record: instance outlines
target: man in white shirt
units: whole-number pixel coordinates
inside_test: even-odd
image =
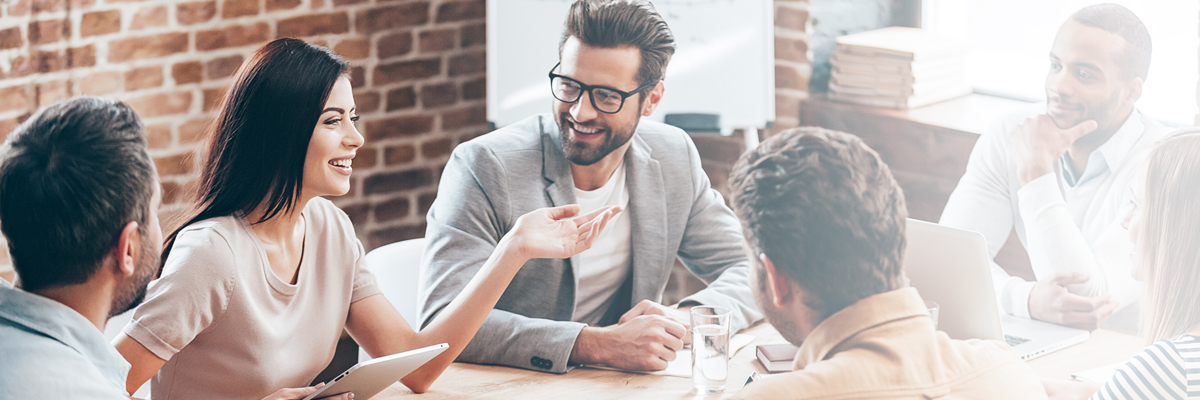
[[[1151,47],[1149,33],[1138,17],[1121,5],[1104,4],[1087,7],[1073,14],[1060,28],[1050,53],[1050,65],[1045,84],[1047,102],[1043,109],[1007,116],[981,136],[970,156],[967,171],[952,194],[940,220],[942,224],[983,233],[994,258],[1013,228],[1029,253],[1036,283],[1012,277],[993,262],[994,282],[1000,308],[1009,314],[1088,329],[1100,327],[1115,310],[1128,306],[1140,297],[1140,286],[1129,276],[1132,248],[1121,225],[1128,201],[1130,180],[1155,142],[1166,132],[1163,127],[1135,109],[1149,66]],[[1136,311],[1131,308],[1117,324],[1127,330],[1136,324]]]

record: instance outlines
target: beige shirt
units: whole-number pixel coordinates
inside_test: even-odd
[[[1044,389],[1030,367],[1020,360],[1007,345],[996,341],[974,340],[963,341],[950,339],[944,332],[934,331],[928,312],[914,288],[905,288],[868,297],[834,314],[818,325],[800,347],[794,362],[794,371],[752,383],[727,398],[738,399],[1046,399]]]
[[[365,268],[362,248],[346,215],[329,201],[316,197],[301,211],[306,224],[302,259],[295,286],[279,278],[270,268],[263,245],[245,218],[221,217],[195,223],[181,231],[164,266],[161,278],[151,283],[145,303],[140,306],[124,332],[159,357],[168,361],[152,380],[153,399],[259,399],[281,388],[306,386],[330,362],[347,319],[350,303],[380,292],[373,276]]]

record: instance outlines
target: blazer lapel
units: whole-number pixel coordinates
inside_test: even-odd
[[[562,151],[561,142],[557,126],[548,118],[542,118],[543,177],[545,181],[545,192],[551,206],[561,206],[576,203],[573,179],[569,165]],[[570,273],[574,284],[571,290],[559,290],[559,298],[554,301],[554,313],[557,319],[564,320],[570,320],[573,316],[575,297],[579,286],[577,266],[579,262],[577,255],[565,260],[564,273]]]
[[[659,162],[651,157],[651,149],[636,133],[631,140],[633,141],[625,157],[627,186],[630,194],[629,209],[631,220],[632,275],[633,279],[631,305],[645,299],[659,301],[663,290],[662,281],[665,277],[663,265],[672,265],[669,261],[675,255],[667,253],[667,215],[664,185]]]

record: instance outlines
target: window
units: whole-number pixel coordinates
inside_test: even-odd
[[[1130,9],[1147,25],[1153,45],[1151,64],[1138,109],[1168,125],[1193,125],[1197,112],[1197,81],[1200,76],[1198,57],[1200,46],[1200,2],[1193,0],[1109,0],[1105,1],[1067,0],[923,0],[923,26],[935,32],[971,38],[972,44],[968,74],[977,92],[1032,101],[1045,101],[1043,86],[1048,66],[1048,53],[1058,29],[1074,12],[1089,5],[1104,2],[1117,3]]]

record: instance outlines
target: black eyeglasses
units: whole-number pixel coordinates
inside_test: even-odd
[[[565,103],[573,103],[578,101],[584,92],[589,92],[591,104],[596,110],[608,114],[614,114],[620,111],[626,98],[654,86],[657,82],[648,83],[628,92],[608,87],[587,85],[577,80],[553,73],[562,63],[558,63],[552,68],[549,74],[551,81],[551,92],[556,99]]]

